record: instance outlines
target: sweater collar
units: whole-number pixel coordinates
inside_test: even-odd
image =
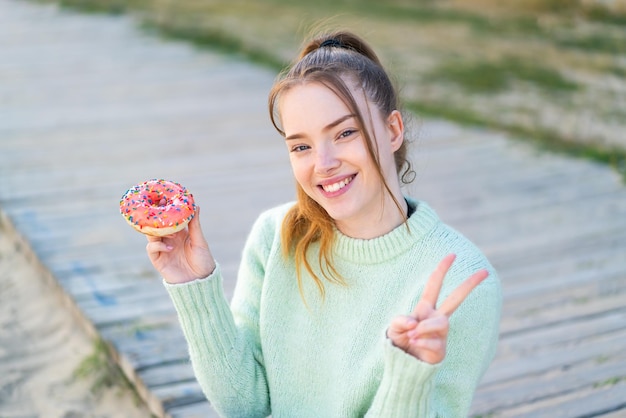
[[[349,237],[335,229],[334,256],[340,258],[360,264],[376,264],[393,258],[406,251],[417,242],[423,239],[439,220],[435,212],[424,202],[406,197],[408,204],[415,208],[415,212],[408,220],[408,230],[406,224],[402,224],[386,234],[372,239],[358,239]]]

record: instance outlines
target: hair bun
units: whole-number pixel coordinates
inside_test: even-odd
[[[328,47],[346,48],[346,47],[342,42],[335,38],[331,38],[322,42],[319,46],[319,48]]]

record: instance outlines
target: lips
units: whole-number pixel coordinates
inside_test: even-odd
[[[354,179],[354,175],[352,175],[334,183],[326,184],[321,185],[322,189],[327,193],[332,193],[336,192],[340,190],[346,186]]]

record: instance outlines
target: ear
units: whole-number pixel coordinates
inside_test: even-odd
[[[393,152],[397,151],[401,146],[404,140],[404,126],[402,117],[401,113],[397,110],[393,110],[387,119],[388,127],[391,133],[390,144]]]

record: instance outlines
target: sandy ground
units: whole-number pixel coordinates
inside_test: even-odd
[[[45,275],[29,262],[23,250],[0,223],[0,417],[5,418],[43,417],[47,418],[114,417],[150,417],[149,412],[137,401],[133,391],[122,383],[117,382],[111,385],[98,385],[104,371],[102,365],[97,363],[85,369],[83,359],[94,358],[96,344],[64,304],[58,291],[46,282]],[[76,377],[75,372],[81,366],[88,372]]]

